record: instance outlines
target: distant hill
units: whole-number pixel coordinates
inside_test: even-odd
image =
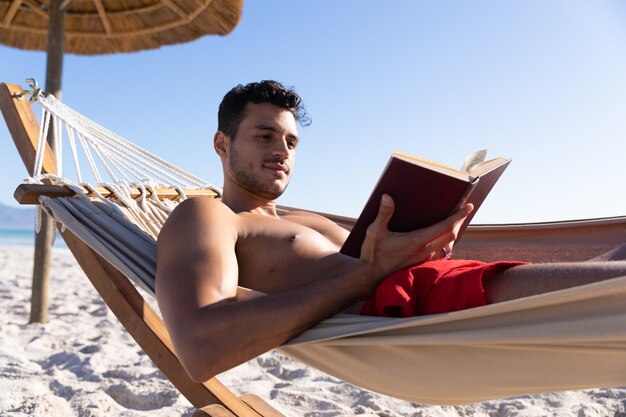
[[[33,229],[35,224],[35,207],[30,207],[21,208],[11,207],[0,203],[0,229]]]

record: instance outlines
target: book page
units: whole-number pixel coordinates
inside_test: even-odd
[[[484,161],[474,165],[470,170],[469,175],[472,180],[476,178],[481,176],[497,167],[506,163],[510,161],[510,159],[499,157],[485,161]]]
[[[392,152],[392,158],[397,158],[432,170],[447,175],[467,181],[469,181],[469,176],[467,172],[464,172],[452,167],[435,161],[405,153],[401,152]]]
[[[488,150],[479,150],[468,155],[463,164],[460,170],[466,172],[470,171],[477,165],[484,161]]]

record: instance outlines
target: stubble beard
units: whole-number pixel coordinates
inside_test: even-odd
[[[288,183],[281,190],[271,190],[260,182],[259,179],[244,169],[238,161],[238,154],[232,149],[229,158],[229,167],[232,174],[232,179],[234,182],[245,190],[253,194],[268,200],[276,200],[283,194],[287,187]],[[266,161],[269,162],[276,162],[274,161]]]

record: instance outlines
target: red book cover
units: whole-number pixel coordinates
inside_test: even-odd
[[[509,159],[499,158],[484,163],[482,167],[477,167],[467,173],[447,167],[440,169],[441,165],[417,158],[413,162],[408,155],[394,153],[388,163],[349,236],[341,249],[341,253],[358,258],[367,228],[376,218],[382,194],[389,194],[395,202],[395,212],[389,224],[389,230],[396,232],[406,232],[429,226],[446,218],[459,208],[464,203],[469,202],[474,204],[474,210],[461,229],[461,234],[467,225],[510,162]]]

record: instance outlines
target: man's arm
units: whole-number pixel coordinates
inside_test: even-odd
[[[389,234],[386,225],[393,212],[393,202],[381,203],[381,212],[366,240],[368,249],[366,257],[348,261],[331,276],[279,293],[234,303],[238,279],[237,260],[235,250],[238,223],[236,215],[220,202],[211,199],[195,198],[180,205],[164,227],[159,238],[156,289],[158,303],[180,360],[193,380],[202,381],[244,362],[282,344],[322,320],[367,297],[381,280],[397,270],[422,261],[427,258],[454,239],[455,230],[470,210],[466,208],[451,218],[430,228],[406,234]],[[402,255],[390,253],[394,251],[401,251]]]

